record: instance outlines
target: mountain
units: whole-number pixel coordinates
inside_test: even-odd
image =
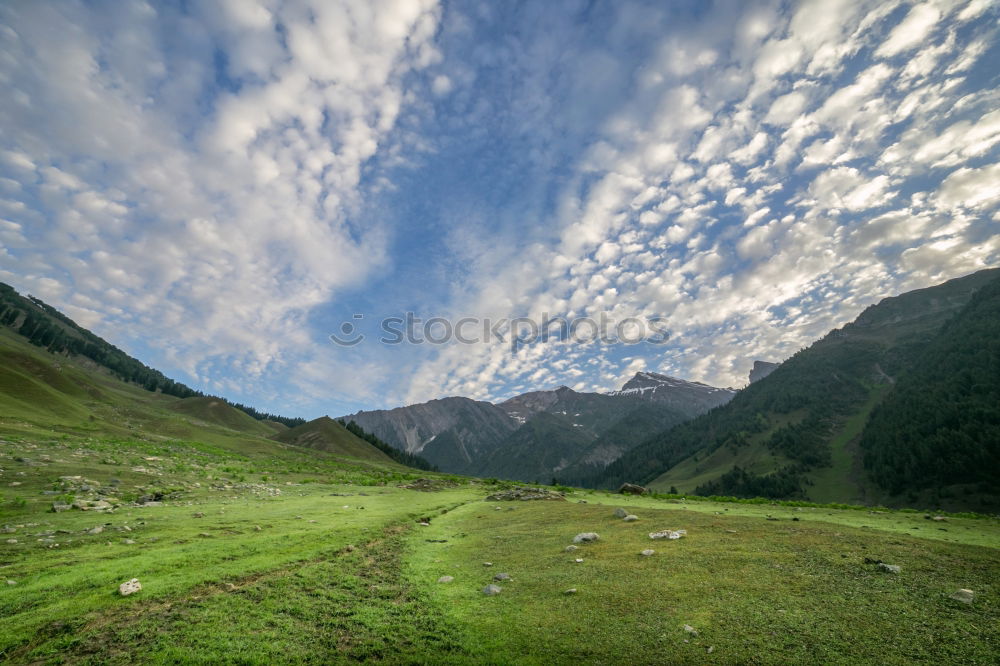
[[[749,382],[753,383],[766,377],[772,373],[780,364],[766,361],[755,360],[752,368],[749,374]]]
[[[169,410],[209,423],[243,432],[251,432],[266,436],[273,433],[274,429],[265,422],[256,420],[244,412],[217,398],[200,396],[194,396],[181,399],[169,405]]]
[[[879,418],[872,414],[884,399],[894,421],[902,412],[895,406],[935,384],[922,368],[933,366],[925,356],[952,359],[957,377],[969,376],[968,358],[973,350],[958,351],[960,332],[966,330],[961,317],[977,322],[977,340],[981,340],[990,320],[989,298],[977,307],[977,314],[960,314],[974,303],[973,296],[998,279],[1000,270],[983,271],[936,286],[888,298],[866,309],[855,321],[831,332],[737,394],[728,404],[650,438],[589,479],[588,484],[612,487],[626,480],[652,485],[653,489],[747,496],[802,497],[817,501],[904,504],[909,500],[898,495],[903,486],[873,472],[879,467],[890,468],[893,464],[877,462],[884,453],[876,453],[875,435],[867,436],[868,455],[860,449],[862,431],[879,432]],[[949,446],[939,446],[940,475],[949,480],[958,480],[950,460],[965,458],[968,449],[980,445],[956,438]],[[959,508],[988,506],[995,484],[987,492],[952,498],[935,495],[932,500]],[[970,396],[986,389],[974,381],[971,388],[951,392],[951,413],[958,415],[979,405]],[[925,447],[925,441],[910,436],[887,447],[901,460],[907,459],[899,450]],[[972,440],[972,430],[985,437],[986,416],[964,430]],[[931,415],[942,410],[928,405]],[[951,492],[939,486],[936,491]]]
[[[864,467],[876,482],[894,494],[906,494],[914,501],[921,492],[947,488],[955,492],[1000,495],[1000,326],[1000,282],[1000,277],[978,291],[964,308],[946,324],[919,356],[914,367],[900,378],[885,399],[872,413],[861,435],[859,445],[864,457]]]
[[[652,373],[638,373],[621,390],[605,394],[575,391],[565,386],[520,394],[497,404],[453,397],[387,410],[363,411],[340,418],[346,423],[354,422],[394,447],[415,453],[447,472],[535,481],[563,478],[570,480],[588,476],[652,434],[689,419],[731,399],[735,392]]]
[[[639,396],[646,400],[665,405],[692,416],[700,414],[730,401],[737,394],[734,389],[713,387],[699,382],[693,382],[651,372],[639,372],[623,386],[621,390],[610,394],[620,396]]]
[[[359,460],[369,460],[379,462],[392,462],[391,458],[371,444],[352,433],[344,426],[329,417],[321,417],[274,435],[270,438],[276,441],[301,447],[305,447]]]
[[[340,418],[346,423],[352,422],[386,442],[409,453],[419,454],[430,463],[446,471],[461,473],[472,463],[498,444],[518,426],[504,411],[491,403],[460,397],[448,397],[414,405],[387,410],[363,411]]]

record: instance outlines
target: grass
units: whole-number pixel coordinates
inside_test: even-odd
[[[989,602],[966,606],[947,597],[958,587],[977,589],[987,596],[998,591],[1000,573],[994,549],[944,543],[814,522],[778,523],[745,516],[717,516],[691,511],[643,508],[639,522],[629,523],[613,518],[609,506],[553,503],[495,507],[488,503],[469,504],[435,521],[419,535],[446,543],[416,540],[411,574],[431,591],[435,607],[474,636],[478,659],[500,654],[519,655],[519,663],[821,663],[908,663],[919,659],[943,663],[993,663],[1000,635],[999,609]],[[569,554],[563,551],[575,533],[597,530],[602,540]],[[499,571],[514,577],[498,597],[484,597],[479,591]],[[649,540],[649,530],[686,527],[689,537],[669,542]],[[901,565],[904,573],[894,576],[864,563],[865,556]],[[442,575],[454,575],[455,582],[443,586],[432,582]],[[657,551],[653,557],[641,557],[640,550],[651,547]],[[683,630],[686,623],[698,630],[696,637]]]

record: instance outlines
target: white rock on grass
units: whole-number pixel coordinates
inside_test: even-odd
[[[877,565],[879,569],[888,573],[897,574],[901,573],[901,567],[898,565],[893,565],[881,562]]]
[[[140,582],[136,577],[119,585],[119,594],[122,596],[127,596],[141,591],[142,587]]]
[[[501,587],[493,584],[490,584],[483,588],[483,594],[487,596],[493,596],[497,595],[501,593],[502,589]]]
[[[638,516],[631,514],[624,517],[622,521],[628,522],[638,521]]]
[[[449,583],[453,582],[454,578],[452,576],[446,575],[440,577],[437,582],[440,583]]]
[[[593,532],[578,533],[573,539],[573,543],[587,543],[596,541],[600,538],[598,534]]]
[[[970,605],[974,600],[975,594],[971,589],[960,589],[950,595],[950,598]]]
[[[494,580],[499,581],[511,581],[512,577],[507,573],[499,573],[494,576]]]
[[[643,556],[651,556],[655,554],[655,550],[651,549],[645,549],[639,553]]]
[[[575,551],[579,549],[579,547],[575,545],[569,545],[565,547],[564,551],[567,552],[571,552]]]
[[[666,530],[650,533],[649,534],[650,539],[666,539],[675,540],[687,535],[687,531],[682,529],[683,530]]]
[[[691,626],[687,624],[686,623],[683,627],[684,631],[692,635],[692,636],[696,636],[698,635],[698,631],[696,630]]]

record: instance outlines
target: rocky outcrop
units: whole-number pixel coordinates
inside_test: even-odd
[[[751,384],[762,379],[772,373],[781,364],[765,361],[755,360],[752,368],[749,374],[749,381]]]

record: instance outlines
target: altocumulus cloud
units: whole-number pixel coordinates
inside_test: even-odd
[[[997,6],[982,0],[672,3],[623,1],[601,6],[567,1],[522,6],[468,2],[226,2],[190,4],[7,3],[0,11],[0,275],[150,359],[205,385],[272,408],[319,414],[458,393],[484,399],[561,382],[582,389],[609,389],[632,371],[654,369],[722,385],[741,385],[753,358],[782,359],[879,298],[997,264],[1000,259],[997,86]],[[324,344],[324,327],[355,310],[392,315],[404,307],[435,315],[502,317],[611,313],[615,318],[667,316],[674,336],[670,345],[620,348],[552,343],[527,346],[512,356],[507,345],[340,350]]]

